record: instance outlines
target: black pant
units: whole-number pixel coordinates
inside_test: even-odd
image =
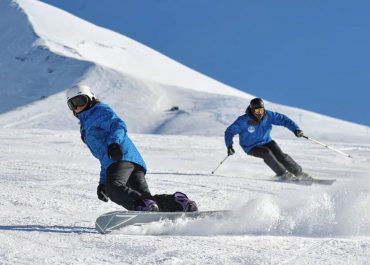
[[[135,210],[135,202],[143,197],[151,197],[150,192],[145,177],[145,172],[144,168],[134,163],[126,161],[119,161],[114,163],[107,168],[106,175],[106,191],[108,196],[110,200],[120,205],[129,210]]]
[[[158,205],[160,211],[181,211],[183,210],[180,204],[175,201],[173,194],[161,194],[152,196],[145,178],[145,169],[136,164],[126,161],[118,161],[108,167],[106,173],[106,191],[110,200],[122,206],[128,210],[135,210],[137,203],[144,199],[150,199],[155,200]]]
[[[264,145],[255,147],[247,154],[264,159],[264,161],[276,174],[280,176],[287,170],[297,176],[301,174],[302,170],[301,166],[294,161],[290,156],[282,152],[282,151],[278,145],[274,140]]]

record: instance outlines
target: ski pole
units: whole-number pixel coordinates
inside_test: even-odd
[[[223,163],[229,156],[228,154],[220,163],[212,172],[213,175],[215,172]]]
[[[304,138],[316,143],[321,145],[336,152],[341,154],[350,158],[352,158],[352,156],[339,150],[327,145],[316,140],[311,138],[304,135],[301,137],[305,137]]]

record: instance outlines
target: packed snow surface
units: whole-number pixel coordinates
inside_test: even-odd
[[[172,193],[178,190],[184,192],[197,201],[201,210],[229,209],[235,211],[234,217],[223,220],[181,220],[174,223],[165,221],[138,227],[128,227],[108,235],[98,234],[94,228],[94,221],[102,213],[123,208],[111,202],[105,203],[98,200],[96,194],[99,175],[99,164],[90,154],[80,139],[78,131],[28,130],[15,130],[5,129],[0,131],[1,163],[2,171],[0,201],[2,213],[0,219],[0,264],[7,264],[336,264],[369,264],[370,242],[370,183],[369,179],[370,145],[332,142],[331,145],[354,156],[350,159],[303,139],[277,139],[283,150],[290,154],[304,167],[305,171],[316,177],[338,179],[332,186],[305,186],[270,181],[274,173],[258,159],[244,155],[240,148],[236,147],[237,154],[227,159],[214,175],[210,173],[226,155],[222,137],[139,135],[131,135],[149,165],[147,179],[152,193]]]

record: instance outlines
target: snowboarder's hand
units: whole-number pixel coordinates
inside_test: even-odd
[[[303,137],[304,135],[303,131],[301,130],[296,130],[294,133],[296,137]]]
[[[108,202],[108,197],[106,193],[105,185],[101,184],[99,184],[97,188],[97,193],[98,199],[104,201],[104,202]]]
[[[227,147],[227,152],[228,156],[233,155],[235,154],[235,150],[234,150],[232,145]]]
[[[115,143],[113,143],[108,146],[108,155],[110,159],[117,161],[121,160],[123,156],[123,153],[119,144]]]

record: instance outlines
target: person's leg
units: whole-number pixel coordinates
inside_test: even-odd
[[[134,209],[138,211],[156,211],[160,210],[156,202],[154,201],[149,189],[145,176],[145,169],[139,165],[135,164],[135,167],[128,180],[127,185],[130,188],[140,193],[141,195],[139,199],[135,201],[134,202]]]
[[[154,201],[156,202],[159,208],[159,211],[164,212],[170,212],[183,211],[183,209],[180,204],[176,202],[173,194],[157,194],[153,196]]]
[[[251,155],[255,157],[262,158],[267,165],[274,171],[276,175],[281,176],[285,173],[287,169],[285,167],[282,163],[281,164],[270,149],[264,146],[256,146],[248,152],[248,155]]]
[[[272,141],[263,146],[268,147],[280,163],[284,165],[285,168],[296,176],[298,176],[302,174],[302,167],[291,157],[287,154],[283,153],[283,152],[279,146],[275,141]]]
[[[188,198],[187,195],[181,192],[176,192],[173,194],[158,194],[153,196],[153,198],[156,202],[158,204],[159,210],[159,211],[164,212],[191,212],[198,211],[198,208],[196,203]]]
[[[119,161],[114,163],[107,168],[106,177],[106,188],[108,197],[114,202],[122,206],[128,210],[135,210],[135,202],[141,198],[142,193],[128,186],[127,184],[135,168],[135,164],[125,161]],[[142,186],[145,187],[144,183]]]
[[[127,182],[127,186],[136,191],[137,191],[143,195],[141,196],[147,197],[151,197],[151,195],[145,176],[145,172],[144,168],[139,165],[135,164],[134,165],[134,169],[131,174]]]

